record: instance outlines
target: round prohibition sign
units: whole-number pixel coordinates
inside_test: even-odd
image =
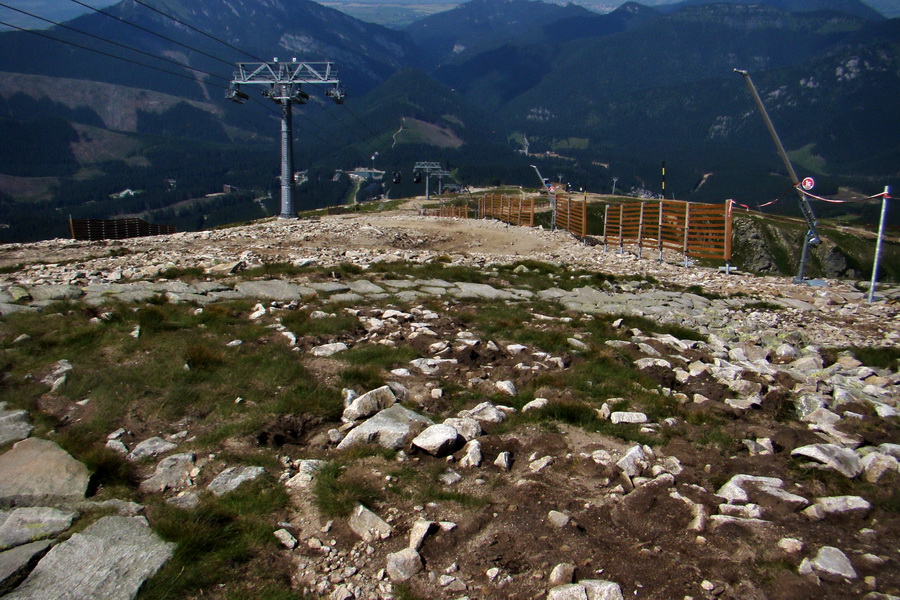
[[[815,182],[812,177],[807,177],[802,180],[801,185],[802,188],[807,191],[813,189]]]

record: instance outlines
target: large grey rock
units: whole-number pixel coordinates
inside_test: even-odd
[[[243,483],[257,479],[265,473],[265,468],[258,466],[246,466],[242,467],[231,467],[223,471],[212,480],[206,489],[216,496],[220,496],[235,490]]]
[[[189,485],[191,480],[190,473],[195,463],[195,455],[191,453],[180,453],[163,458],[157,465],[154,475],[144,481],[140,485],[140,490],[146,492],[162,492],[168,489],[178,490]]]
[[[279,280],[266,280],[264,281],[246,281],[238,283],[234,289],[248,298],[267,300],[288,301],[301,298],[302,291],[298,285]]]
[[[822,463],[826,466],[835,470],[850,478],[854,478],[862,472],[859,456],[853,450],[841,447],[834,444],[813,444],[796,448],[791,452],[791,456],[803,456]]]
[[[18,313],[27,312],[37,312],[37,308],[25,305],[13,304],[8,303],[0,302],[0,315],[6,316]]]
[[[353,292],[366,295],[369,294],[376,294],[385,293],[385,290],[377,285],[367,280],[359,280],[355,281],[347,282],[347,287]]]
[[[48,507],[22,507],[13,511],[0,527],[0,549],[5,549],[47,538],[53,537],[69,528],[77,513]]]
[[[351,529],[366,542],[372,542],[390,537],[392,530],[391,526],[377,515],[359,503],[350,516],[348,523]]]
[[[397,401],[396,397],[390,387],[386,385],[370,391],[354,399],[345,409],[342,416],[344,421],[350,422],[369,417],[384,409],[394,405]]]
[[[50,540],[42,540],[22,545],[0,553],[0,596],[11,590],[22,581],[33,568],[37,561],[45,555],[51,544]]]
[[[452,452],[458,447],[460,438],[456,429],[449,425],[441,424],[436,424],[428,427],[412,440],[412,445],[434,456],[444,456]]]
[[[460,298],[480,298],[492,300],[498,300],[515,299],[516,296],[504,290],[499,290],[489,285],[485,284],[462,282],[456,282],[457,290],[451,290],[451,294]]]
[[[424,566],[418,552],[412,548],[406,548],[394,553],[388,554],[387,561],[386,571],[392,582],[397,583],[403,582],[408,580],[418,573],[423,570]]]
[[[28,413],[24,410],[7,410],[7,402],[0,402],[0,446],[13,442],[23,440],[29,436],[33,428],[28,417]]]
[[[90,473],[85,465],[74,458],[53,442],[36,438],[29,438],[16,443],[11,450],[0,456],[0,505],[27,506],[52,505],[75,502],[84,499],[90,477]]]
[[[344,439],[338,444],[338,449],[342,450],[363,443],[376,443],[383,447],[396,450],[402,448],[414,436],[432,423],[430,419],[405,408],[399,403],[383,410],[350,431]]]
[[[146,579],[152,576],[171,558],[175,544],[164,542],[151,530],[143,517],[106,516],[83,531],[51,549],[22,584],[3,600],[133,600]]]
[[[79,286],[63,284],[61,285],[43,285],[31,287],[29,290],[30,295],[35,302],[40,302],[53,301],[77,298],[81,296],[83,292]]]

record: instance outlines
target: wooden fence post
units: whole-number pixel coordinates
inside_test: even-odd
[[[658,230],[658,247],[659,253],[658,262],[661,264],[663,261],[663,232],[664,210],[664,199],[659,205]]]
[[[684,234],[684,245],[683,249],[684,255],[684,266],[687,267],[689,266],[688,252],[688,248],[690,225],[690,208],[691,202],[685,204]]]
[[[641,259],[642,257],[643,239],[644,215],[645,207],[646,203],[641,201],[640,208],[638,227],[638,258]]]

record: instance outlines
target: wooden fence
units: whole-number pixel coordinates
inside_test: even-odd
[[[171,234],[176,232],[176,227],[169,225],[154,225],[137,218],[110,220],[86,219],[70,219],[69,222],[72,239],[94,241],[108,239],[118,239]]]
[[[495,194],[486,194],[478,201],[478,213],[481,218],[493,218],[514,225],[534,227],[534,199],[520,196],[511,196]]]
[[[661,261],[663,249],[679,251],[687,258],[721,259],[727,262],[731,260],[732,250],[732,201],[728,200],[725,204],[715,205],[673,201],[631,203],[606,207],[604,230],[604,243],[608,246],[637,245],[639,257],[644,247],[658,250]]]
[[[587,204],[586,200],[577,200],[559,193],[556,197],[556,217],[555,226],[559,229],[564,229],[579,238],[584,238],[587,234]]]
[[[468,206],[442,206],[438,208],[425,209],[424,214],[427,216],[432,216],[448,218],[457,218],[466,219],[470,218]]]

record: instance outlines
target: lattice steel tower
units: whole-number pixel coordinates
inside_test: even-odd
[[[241,85],[261,85],[266,87],[262,92],[263,96],[281,105],[282,109],[281,144],[282,155],[281,176],[281,209],[280,218],[295,218],[296,214],[292,197],[293,175],[292,120],[292,107],[293,103],[304,104],[311,97],[301,89],[303,84],[330,85],[325,94],[339,104],[343,102],[344,92],[332,63],[328,62],[315,63],[299,62],[295,59],[290,62],[279,62],[276,58],[273,62],[259,63],[239,63],[226,98],[240,104],[245,103],[250,97],[241,89]]]

